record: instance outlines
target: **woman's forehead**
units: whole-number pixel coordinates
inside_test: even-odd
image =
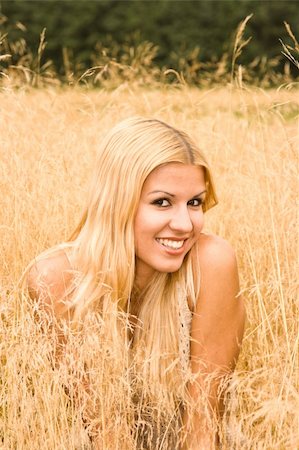
[[[185,164],[177,162],[172,162],[174,163],[169,163],[159,166],[151,172],[144,183],[143,190],[149,190],[153,188],[170,186],[174,188],[183,185],[198,185],[205,186],[205,177],[204,168],[200,166]]]

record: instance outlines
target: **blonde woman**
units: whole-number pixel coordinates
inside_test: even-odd
[[[96,448],[203,449],[218,448],[217,420],[221,417],[223,392],[238,357],[244,327],[244,308],[239,293],[238,275],[235,255],[229,244],[220,237],[203,233],[204,213],[216,204],[217,200],[209,167],[202,152],[187,134],[159,120],[135,117],[117,124],[101,143],[90,188],[82,218],[70,241],[48,251],[32,262],[27,280],[30,295],[56,324],[67,323],[82,330],[87,323],[93,323],[87,334],[98,332],[97,346],[90,346],[91,351],[105,351],[102,361],[110,381],[98,382],[89,377],[85,390],[99,396],[99,402],[93,402],[92,420],[97,423],[98,436],[93,438]],[[121,444],[112,439],[110,446],[101,434],[110,427],[118,412],[126,426],[127,433]],[[109,409],[114,402],[120,402],[110,417],[101,413],[101,406],[109,385]],[[89,374],[96,360],[89,358],[85,365]],[[118,397],[113,397],[113,385],[118,384]]]

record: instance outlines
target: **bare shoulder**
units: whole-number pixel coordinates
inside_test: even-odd
[[[231,245],[223,238],[213,235],[201,235],[198,248],[198,255],[200,279],[200,296],[197,303],[197,309],[207,308],[212,311],[216,309],[219,311],[228,308],[243,308],[242,303],[239,293],[240,289],[237,262],[235,253]]]
[[[212,272],[219,269],[226,270],[237,270],[237,264],[235,252],[234,250],[228,241],[218,236],[211,234],[201,234],[199,241],[199,246],[198,247],[199,251],[198,256],[201,270],[207,270]]]
[[[28,272],[27,283],[28,293],[33,300],[39,302],[41,306],[49,310],[52,310],[55,315],[59,316],[63,316],[66,309],[65,304],[66,297],[73,278],[73,271],[69,260],[64,250],[58,250],[53,253],[35,261],[31,266]]]

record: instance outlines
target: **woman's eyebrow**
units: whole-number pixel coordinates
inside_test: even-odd
[[[207,192],[206,188],[205,190],[200,193],[195,195],[193,198],[196,197],[198,197],[203,194]]]
[[[172,197],[175,197],[175,195],[165,191],[161,190],[155,190],[150,192],[146,195],[149,195],[157,193],[162,193],[168,195]]]
[[[160,190],[155,190],[150,192],[146,195],[156,194],[157,193],[162,193],[167,195],[171,197],[175,197],[175,194],[172,194],[166,191]],[[198,197],[203,194],[207,192],[206,190],[205,190],[200,193],[193,196],[192,198]]]

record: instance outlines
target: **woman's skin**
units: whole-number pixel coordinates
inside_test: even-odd
[[[171,163],[155,169],[147,178],[143,187],[134,225],[136,261],[136,281],[139,288],[143,289],[151,278],[155,271],[164,272],[176,272],[181,266],[185,256],[199,238],[203,225],[203,214],[202,205],[205,199],[206,189],[203,168],[179,163]]]
[[[165,272],[174,272],[180,269],[185,256],[197,240],[199,256],[200,293],[192,319],[191,334],[191,366],[196,380],[187,387],[195,403],[203,389],[208,399],[210,411],[219,414],[222,408],[221,397],[216,393],[220,382],[233,371],[239,354],[243,333],[245,313],[242,299],[238,296],[239,288],[237,264],[234,252],[228,243],[218,236],[202,234],[204,218],[202,207],[206,192],[203,168],[177,163],[169,163],[154,170],[148,177],[143,187],[134,225],[136,261],[136,275],[135,282],[139,290],[143,289],[156,271]],[[64,295],[72,280],[70,261],[62,250],[54,255],[35,264],[29,273],[28,284],[31,297],[38,300],[42,307],[58,318],[66,318],[70,316],[66,309]],[[189,450],[202,449],[211,450],[216,447],[216,435],[208,432],[205,425],[207,419],[199,412],[190,414],[186,410],[184,421],[189,432],[185,448]]]

